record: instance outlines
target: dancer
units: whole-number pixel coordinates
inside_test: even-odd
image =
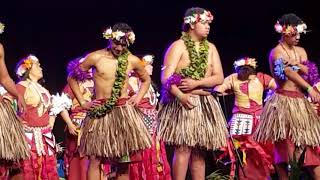
[[[0,179],[5,179],[8,175],[8,170],[18,163],[20,160],[27,159],[29,155],[29,152],[26,140],[24,136],[23,126],[21,122],[18,118],[14,109],[13,110],[12,102],[13,100],[7,96],[0,96],[0,147]],[[0,83],[3,87],[5,91],[9,93],[13,98],[17,99],[17,103],[19,108],[19,113],[25,113],[26,107],[25,102],[22,96],[18,94],[17,90],[13,81],[9,75],[6,67],[5,60],[4,48],[0,41]],[[0,23],[0,36],[4,31],[4,24]]]
[[[185,180],[189,162],[190,159],[190,168],[193,179],[205,179],[205,167],[204,150],[215,150],[225,146],[227,142],[227,129],[226,121],[217,98],[212,96],[203,89],[213,87],[223,82],[223,73],[218,52],[215,46],[207,40],[210,29],[210,24],[213,18],[210,12],[202,8],[190,8],[185,13],[182,36],[170,46],[165,55],[161,80],[164,88],[162,95],[162,107],[159,112],[159,134],[162,140],[166,143],[175,146],[173,165],[173,179],[178,180]]]
[[[104,37],[109,40],[109,47],[90,53],[78,67],[78,73],[74,73],[74,76],[69,78],[69,83],[73,92],[82,106],[90,109],[86,119],[84,121],[81,136],[80,152],[90,157],[90,163],[88,173],[88,180],[95,180],[100,177],[100,172],[99,168],[103,158],[114,164],[118,171],[117,179],[129,179],[128,163],[139,160],[140,151],[151,147],[151,138],[146,128],[143,123],[143,114],[138,111],[134,106],[140,102],[149,88],[150,84],[150,78],[141,63],[140,59],[130,53],[127,47],[134,42],[135,37],[131,27],[124,23],[117,23],[112,28],[108,29],[104,32]],[[79,86],[74,77],[80,74],[84,71],[88,71],[90,68],[94,68],[95,95],[95,99],[92,103],[88,103],[81,99]],[[128,75],[132,70],[136,72],[140,78],[141,82],[141,87],[137,95],[129,99],[128,92]]]
[[[270,97],[265,106],[261,115],[261,120],[253,137],[259,142],[263,142],[271,140],[275,143],[274,155],[278,173],[281,179],[288,179],[288,175],[292,176],[296,173],[292,169],[292,163],[303,158],[303,166],[309,166],[313,171],[314,179],[320,179],[320,157],[315,151],[315,146],[319,146],[320,142],[319,136],[320,134],[320,119],[303,94],[305,90],[314,102],[319,103],[320,99],[320,94],[313,89],[311,85],[300,76],[308,73],[308,69],[303,63],[308,59],[306,51],[301,47],[297,46],[301,33],[306,33],[307,26],[299,17],[294,14],[284,14],[275,25],[275,30],[282,35],[278,44],[270,53],[269,62],[271,71],[277,83],[278,87],[275,93]],[[289,161],[291,163],[288,167]]]
[[[235,99],[233,111],[232,110],[233,116],[229,122],[230,128],[230,133],[240,146],[244,159],[244,170],[245,176],[241,171],[237,172],[239,179],[268,179],[272,165],[273,161],[271,153],[272,151],[272,146],[267,146],[264,144],[259,144],[252,139],[252,134],[255,130],[260,120],[260,116],[263,105],[263,92],[268,89],[272,90],[276,89],[276,84],[273,78],[266,74],[256,71],[257,61],[253,58],[246,57],[235,61],[234,65],[236,73],[234,73],[225,78],[224,83],[216,87],[214,90],[222,94],[226,93],[235,95]]]
[[[144,114],[144,122],[149,132],[152,137],[152,147],[143,151],[142,156],[142,161],[138,163],[133,163],[130,167],[130,179],[137,180],[145,179],[146,180],[171,180],[170,166],[167,159],[165,146],[163,142],[159,140],[156,134],[156,128],[158,123],[157,119],[158,109],[157,111],[158,99],[159,95],[156,86],[152,83],[148,91],[144,97],[138,105],[138,107]],[[140,80],[136,73],[131,73],[129,80],[129,84],[131,88],[131,93],[133,96],[139,91],[140,85]],[[154,55],[147,55],[142,58],[142,63],[144,63],[147,72],[151,77],[153,70],[152,64],[154,60]]]

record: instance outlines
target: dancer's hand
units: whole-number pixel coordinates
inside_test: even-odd
[[[185,107],[189,109],[193,109],[196,105],[193,104],[191,100],[191,98],[197,97],[195,95],[182,93],[182,94],[177,97],[183,105]]]
[[[320,93],[319,93],[315,90],[312,88],[312,89],[309,93],[310,99],[311,97],[312,102],[316,103],[320,103]]]
[[[17,99],[18,110],[18,114],[21,115],[23,115],[25,112],[27,108],[26,105],[25,101],[23,97],[19,95]]]
[[[138,98],[137,95],[135,95],[131,97],[130,98],[127,102],[128,105],[132,105],[133,106],[138,105],[141,100],[141,99]]]
[[[185,92],[188,91],[190,91],[196,88],[197,86],[198,88],[198,84],[197,81],[189,78],[185,79],[183,79],[182,78],[181,83],[178,87],[180,89]]]
[[[68,124],[68,129],[70,134],[75,135],[77,135],[77,128],[73,123],[69,123],[71,124]]]
[[[84,103],[80,103],[80,105],[83,109],[88,110],[91,108],[92,105],[93,104],[87,101],[82,102]]]

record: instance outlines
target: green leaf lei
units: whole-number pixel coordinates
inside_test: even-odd
[[[206,38],[204,39],[200,42],[199,53],[197,52],[195,47],[195,43],[187,33],[183,32],[181,38],[186,46],[189,54],[190,61],[190,65],[187,67],[182,69],[180,73],[183,77],[190,77],[194,79],[198,80],[204,77],[206,72],[208,60],[209,43],[208,42]]]
[[[111,96],[106,103],[100,106],[96,107],[92,109],[88,112],[89,117],[94,118],[99,118],[103,117],[113,109],[119,97],[127,75],[126,73],[128,62],[128,57],[130,53],[129,51],[122,53],[117,59],[118,63],[118,65],[116,73],[116,77],[115,82],[112,89],[112,93]]]

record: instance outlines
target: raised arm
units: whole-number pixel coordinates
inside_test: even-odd
[[[80,90],[80,89],[77,79],[76,81],[76,77],[74,77],[69,74],[68,79],[67,78],[68,83],[80,105],[83,107],[85,107],[85,104],[87,104]],[[95,66],[96,59],[99,57],[93,53],[92,53],[88,55],[83,62],[79,65],[78,69],[76,69],[74,70],[79,72],[79,73],[83,72],[87,72],[93,66]],[[76,72],[75,74],[77,74]]]
[[[22,113],[26,108],[26,105],[24,100],[22,96],[19,95],[14,82],[9,75],[6,66],[4,57],[5,57],[4,49],[1,43],[0,44],[0,82],[1,84],[8,92],[9,93],[16,98],[17,98],[18,102],[19,109]]]
[[[133,69],[138,76],[141,83],[140,89],[139,90],[135,98],[131,103],[133,105],[134,105],[138,104],[147,92],[149,88],[151,83],[151,79],[146,70],[145,71],[145,67],[141,60],[135,56],[131,55],[129,56],[131,63],[132,61]]]

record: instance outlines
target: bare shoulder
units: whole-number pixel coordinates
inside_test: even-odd
[[[213,44],[215,43],[209,42],[209,49],[213,50],[217,50],[216,46]]]
[[[142,62],[142,60],[136,56],[132,54],[129,54],[128,58],[128,62],[133,64],[137,64]]]
[[[282,48],[281,50],[280,46],[277,46],[272,49],[271,50],[269,56],[270,61],[271,59],[275,59],[280,58],[282,53]]]
[[[95,61],[99,60],[103,55],[103,51],[102,53],[103,50],[98,50],[90,53],[86,56],[86,60]]]
[[[2,44],[0,42],[0,55],[4,54],[4,48]]]
[[[170,45],[169,49],[172,50],[181,50],[186,49],[185,45],[183,40],[179,39],[175,41]]]
[[[306,52],[304,48],[300,46],[295,46],[295,47],[298,52],[304,52],[305,53]]]

